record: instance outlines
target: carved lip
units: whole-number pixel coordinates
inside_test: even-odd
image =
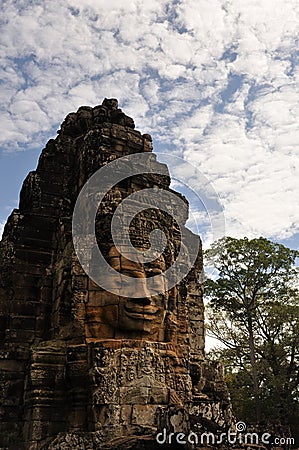
[[[124,308],[126,315],[132,318],[138,319],[149,320],[153,320],[158,311],[158,308],[153,306],[142,306],[133,304],[129,306],[125,305],[124,304]]]

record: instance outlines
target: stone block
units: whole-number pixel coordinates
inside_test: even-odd
[[[141,426],[149,426],[154,427],[156,424],[156,416],[157,406],[155,405],[135,405],[137,404],[133,405],[132,416],[132,424],[138,425]]]

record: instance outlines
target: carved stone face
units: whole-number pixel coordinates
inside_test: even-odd
[[[156,287],[163,288],[165,293],[161,294],[157,291],[157,295],[150,295],[147,285],[147,279],[152,276],[165,272],[165,262],[163,256],[149,264],[145,265],[141,263],[132,261],[119,254],[116,248],[112,245],[107,259],[108,263],[117,271],[127,276],[141,279],[143,281],[139,292],[138,298],[132,296],[122,297],[122,286],[114,276],[110,284],[114,289],[119,289],[119,296],[106,291],[99,291],[93,294],[94,299],[98,298],[98,302],[92,301],[87,307],[87,319],[90,337],[94,338],[117,337],[138,337],[138,335],[149,335],[159,340],[163,339],[164,327],[164,321],[168,306],[168,296],[166,282],[163,278]]]

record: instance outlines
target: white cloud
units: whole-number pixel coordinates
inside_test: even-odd
[[[0,53],[2,89],[0,93],[2,108],[0,115],[2,130],[0,137],[2,147],[8,152],[24,146],[29,148],[43,145],[45,140],[69,112],[84,104],[96,105],[105,97],[117,97],[126,113],[134,117],[137,128],[153,134],[156,150],[165,150],[182,155],[197,166],[213,183],[224,204],[228,234],[241,235],[289,236],[299,230],[299,217],[294,202],[299,195],[298,188],[298,69],[294,57],[297,50],[298,10],[297,0],[266,0],[262,2],[242,0],[215,0],[212,4],[207,0],[134,0],[130,2],[120,0],[57,0],[53,2],[19,2],[7,1],[2,8],[2,48]]]
[[[0,239],[1,239],[3,232],[5,224],[4,222],[0,222]]]

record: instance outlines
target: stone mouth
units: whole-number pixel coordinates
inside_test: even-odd
[[[127,316],[131,318],[147,320],[152,320],[154,319],[158,312],[158,308],[153,306],[143,306],[132,304],[128,305],[130,306],[126,305],[124,306],[124,310]]]

